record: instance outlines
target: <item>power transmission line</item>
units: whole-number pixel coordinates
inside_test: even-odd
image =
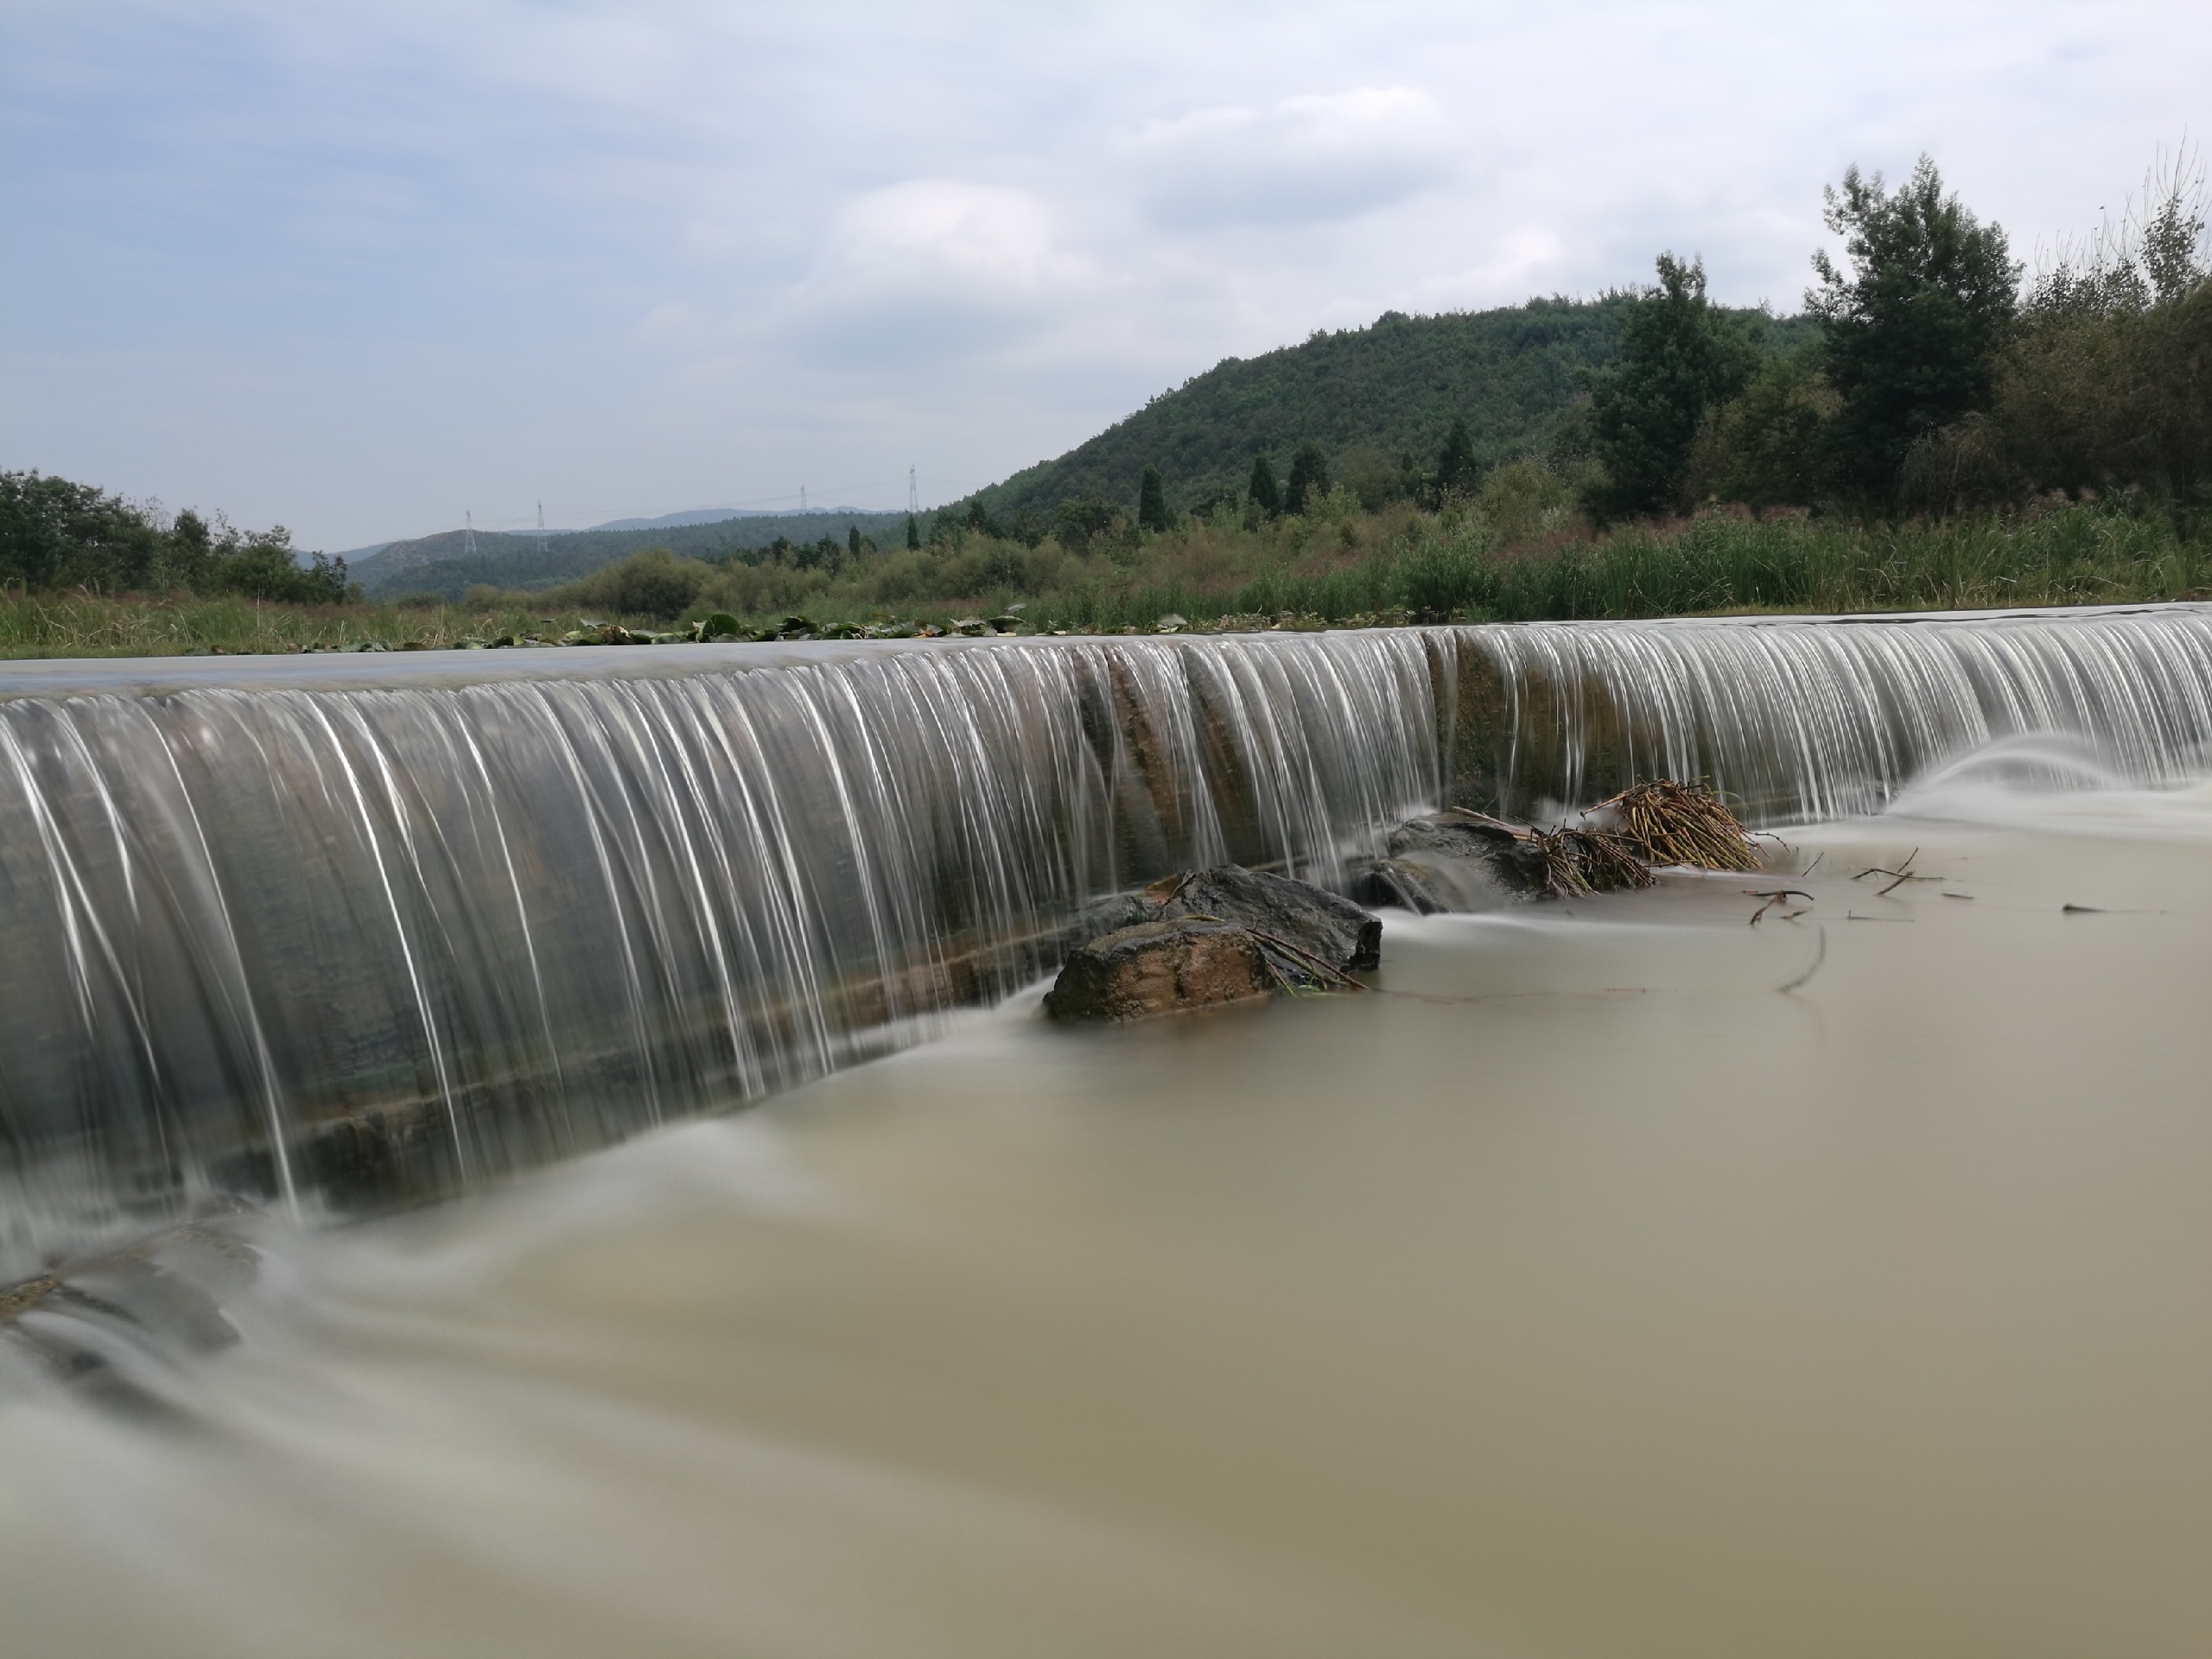
[[[477,555],[477,545],[473,525],[473,512],[465,512],[465,538],[464,553],[466,556],[474,557]]]

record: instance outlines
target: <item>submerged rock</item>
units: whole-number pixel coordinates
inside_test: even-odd
[[[0,1288],[0,1397],[28,1375],[67,1385],[97,1404],[135,1413],[168,1411],[162,1392],[148,1386],[184,1354],[210,1352],[238,1342],[239,1334],[222,1313],[221,1300],[252,1278],[259,1256],[236,1231],[240,1217],[218,1217],[184,1224],[104,1255],[55,1263],[37,1278]]]
[[[1407,822],[1390,832],[1384,858],[1369,861],[1354,870],[1353,893],[1368,903],[1398,903],[1421,912],[1484,910],[1520,899],[1574,897],[1649,887],[1655,848],[1669,861],[1712,869],[1757,868],[1758,851],[1719,799],[1698,786],[1663,783],[1640,786],[1582,814],[1582,824],[1544,830],[1457,807]],[[1620,815],[1631,806],[1642,816],[1624,821]]]
[[[1355,867],[1351,886],[1354,897],[1370,904],[1399,904],[1419,913],[1468,912],[1496,909],[1550,893],[1551,872],[1542,843],[1530,832],[1481,814],[1451,809],[1400,823],[1386,838],[1385,856]]]
[[[1363,905],[1395,906],[1424,915],[1491,907],[1470,901],[1459,872],[1436,868],[1416,858],[1381,858],[1356,861],[1351,871],[1351,897]]]
[[[1055,1020],[1122,1021],[1258,999],[1280,988],[1256,938],[1248,930],[1229,923],[1185,918],[1145,922],[1104,934],[1080,947],[1067,961],[1044,1005]]]

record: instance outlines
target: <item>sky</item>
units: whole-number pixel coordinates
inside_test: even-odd
[[[706,506],[906,505],[910,467],[927,507],[1065,450],[1213,364],[1404,312],[1479,308],[1647,282],[1659,251],[1702,255],[1716,298],[1797,309],[1823,228],[1821,191],[1853,163],[1899,179],[1923,151],[2027,261],[2120,209],[2158,156],[2212,132],[2212,6],[2173,3],[1518,4],[734,4],[689,0],[0,0],[0,469],[37,468],[334,550],[452,528],[562,527]]]

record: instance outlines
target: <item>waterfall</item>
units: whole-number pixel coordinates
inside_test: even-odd
[[[1233,859],[1328,881],[1398,818],[1449,799],[1531,813],[1592,798],[1637,775],[1706,776],[1771,823],[1878,808],[1921,768],[2011,733],[2067,732],[2145,782],[2183,776],[2212,738],[2212,607],[1998,617],[1568,624],[1299,634],[1014,640],[14,668],[0,687],[0,1283],[87,1239],[155,1223],[220,1197],[370,1210],[446,1192],[800,1081],[925,1035],[954,1007],[999,997],[1052,967],[1063,929],[1086,899],[1186,865]]]
[[[2082,739],[2115,772],[2150,784],[2194,775],[2212,738],[2212,607],[2171,606],[2137,609],[1814,620],[1750,619],[1529,625],[1461,631],[1479,670],[1469,677],[1468,742],[1457,782],[1459,793],[1505,811],[1533,812],[1608,795],[1637,777],[1707,778],[1728,791],[1760,823],[1773,825],[1879,810],[1919,771],[2008,735],[2054,732]]]

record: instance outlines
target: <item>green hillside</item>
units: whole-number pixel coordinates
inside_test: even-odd
[[[1228,359],[1062,456],[1031,467],[982,493],[988,509],[1002,521],[1048,518],[1063,499],[1094,497],[1129,509],[1147,465],[1160,468],[1173,511],[1244,487],[1255,454],[1268,454],[1280,477],[1295,448],[1311,440],[1331,455],[1338,475],[1355,486],[1410,453],[1421,466],[1433,465],[1455,417],[1467,421],[1478,461],[1486,467],[1546,447],[1568,417],[1583,369],[1605,367],[1614,359],[1628,296],[1610,296],[1591,302],[1542,298],[1499,310],[1415,317],[1389,311],[1367,328],[1315,334],[1305,342],[1249,359]],[[1771,350],[1794,344],[1810,325],[1742,311],[1743,325],[1760,331]]]
[[[1549,447],[1572,416],[1584,372],[1612,363],[1629,296],[1614,295],[1587,302],[1554,298],[1486,312],[1414,317],[1391,311],[1366,328],[1326,333],[1250,359],[1228,359],[1065,454],[1022,471],[979,493],[989,516],[1033,541],[1064,500],[1096,499],[1131,512],[1147,466],[1159,467],[1173,512],[1243,493],[1255,454],[1268,454],[1282,476],[1294,450],[1310,440],[1328,454],[1335,479],[1377,499],[1395,493],[1402,456],[1432,467],[1455,418],[1467,421],[1477,462],[1485,467]],[[649,548],[715,563],[777,541],[842,540],[849,524],[887,550],[904,535],[904,515],[814,513],[642,530],[585,531],[555,537],[541,554],[535,536],[479,533],[472,559],[459,531],[393,543],[353,567],[354,576],[372,597],[419,592],[456,600],[474,584],[528,591],[565,584]],[[1746,311],[1730,314],[1775,351],[1809,336],[1812,324]]]
[[[356,562],[350,574],[372,598],[423,593],[455,601],[471,586],[483,584],[507,590],[532,590],[562,585],[645,550],[665,548],[683,556],[715,563],[776,542],[813,543],[826,535],[842,544],[850,527],[887,548],[904,537],[904,513],[815,513],[751,516],[705,524],[639,530],[579,531],[550,537],[541,554],[535,534],[476,533],[477,555],[467,557],[466,532],[452,531],[391,543],[372,556]]]

